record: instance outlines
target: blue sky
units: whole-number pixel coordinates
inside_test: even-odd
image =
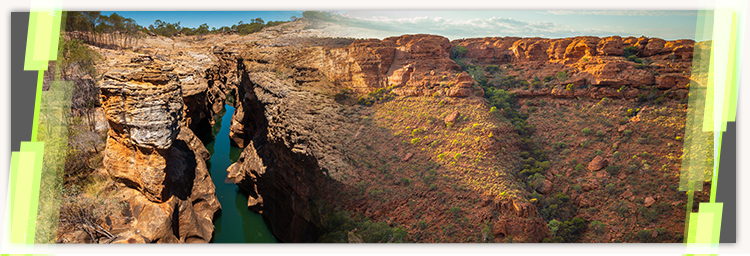
[[[405,34],[425,33],[442,35],[452,39],[478,37],[505,36],[560,38],[585,35],[602,36],[637,36],[657,37],[669,40],[694,38],[697,11],[635,10],[631,11],[625,10],[512,10],[490,11],[381,11],[361,10],[359,11],[341,11],[335,12],[343,17],[343,25],[352,26],[353,37],[373,37],[380,38]],[[211,27],[232,26],[241,20],[247,22],[259,17],[265,21],[280,20],[289,20],[291,16],[302,17],[302,11],[236,11],[232,12],[212,11],[133,11],[129,12],[116,12],[122,16],[132,18],[143,27],[153,24],[156,18],[169,23],[180,21],[183,27],[197,27],[205,22]],[[101,12],[107,16],[113,12]]]
[[[187,27],[196,28],[204,23],[208,24],[209,28],[214,27],[219,28],[222,26],[226,26],[230,27],[236,24],[240,21],[247,23],[256,18],[260,18],[266,21],[275,21],[279,20],[286,21],[290,20],[290,16],[302,17],[302,11],[116,11],[117,14],[124,17],[134,19],[139,25],[147,27],[153,24],[158,19],[165,22],[171,23],[180,22],[181,27]],[[111,15],[113,11],[101,11],[102,15]]]

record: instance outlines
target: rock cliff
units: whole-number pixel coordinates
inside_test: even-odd
[[[199,109],[190,109],[205,93],[207,87],[196,82],[200,75],[181,71],[149,56],[144,55],[109,70],[100,83],[101,101],[110,128],[104,154],[104,167],[118,187],[116,195],[121,202],[127,205],[119,215],[112,218],[111,231],[115,237],[113,243],[148,243],[209,242],[213,231],[213,216],[221,208],[215,194],[215,188],[204,162],[211,156],[189,126],[206,121],[206,115]]]
[[[604,38],[594,37],[580,37],[557,39],[505,37],[501,38],[478,38],[455,40],[451,42],[454,47],[458,46],[465,47],[467,51],[463,56],[469,62],[479,65],[497,65],[508,68],[504,71],[508,74],[531,82],[536,78],[541,80],[549,76],[556,78],[559,72],[565,72],[564,78],[553,81],[548,87],[524,89],[515,89],[518,95],[522,97],[548,96],[565,98],[580,97],[599,99],[603,97],[633,99],[651,87],[655,87],[671,98],[686,98],[690,76],[694,44],[694,40],[683,40],[667,41],[657,38],[642,38],[613,36]],[[633,56],[629,61],[624,55],[627,47]],[[567,88],[566,84],[573,84],[572,88]]]

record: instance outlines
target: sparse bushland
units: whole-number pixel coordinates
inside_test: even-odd
[[[79,231],[83,231],[88,237],[87,242],[98,243],[106,241],[110,241],[115,237],[108,230],[106,222],[111,222],[109,217],[121,211],[125,205],[119,202],[110,195],[111,181],[97,174],[89,176],[89,180],[84,183],[86,187],[81,187],[77,185],[67,185],[63,191],[61,202],[58,233],[65,233],[69,234]]]

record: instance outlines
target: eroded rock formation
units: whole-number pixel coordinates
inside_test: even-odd
[[[672,98],[687,98],[687,87],[690,82],[690,70],[695,42],[691,40],[666,41],[658,38],[634,37],[623,38],[618,36],[600,38],[588,36],[558,39],[506,37],[500,38],[478,38],[454,40],[451,45],[464,47],[468,50],[463,57],[471,59],[475,64],[509,66],[508,74],[524,79],[530,82],[535,78],[542,79],[548,76],[556,77],[558,72],[566,72],[563,81],[555,81],[552,88],[537,88],[530,90],[513,90],[521,97],[551,96],[564,98],[585,97],[599,99],[603,97],[633,99],[650,87],[654,86]],[[628,60],[624,57],[624,49],[630,46],[635,47],[634,56],[641,59],[642,63]],[[569,89],[566,84],[574,84]]]
[[[129,243],[144,242],[148,243],[207,242],[212,238],[214,214],[221,208],[215,194],[215,188],[204,162],[211,157],[202,143],[188,126],[206,120],[205,114],[189,114],[202,111],[198,109],[185,110],[185,102],[197,101],[199,94],[205,94],[206,86],[199,86],[195,81],[199,75],[176,72],[174,68],[159,61],[154,61],[149,55],[134,59],[128,64],[120,65],[106,73],[100,85],[101,100],[110,128],[104,154],[104,167],[117,184],[116,198],[127,205],[119,215],[112,218],[113,243]],[[188,107],[194,107],[191,102]]]

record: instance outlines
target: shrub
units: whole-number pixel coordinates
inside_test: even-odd
[[[549,227],[550,236],[554,237],[559,229],[560,223],[560,222],[555,219],[552,220],[551,219],[547,225],[548,229]]]
[[[654,231],[650,230],[646,229],[647,230],[642,230],[637,232],[636,235],[637,238],[640,239],[641,242],[648,242],[651,240],[651,236],[653,232]]]
[[[413,130],[412,130],[411,134],[413,135],[411,136],[415,136],[419,134],[424,132],[426,130],[422,127],[418,127],[420,128],[417,128]]]
[[[589,229],[593,231],[598,234],[600,234],[604,232],[605,226],[602,222],[598,221],[593,221],[588,225]]]
[[[627,58],[631,56],[633,56],[638,52],[637,47],[633,46],[628,46],[623,49],[624,53],[624,55],[623,56]]]
[[[585,168],[582,163],[578,163],[575,168],[575,170],[581,172],[585,170]]]
[[[580,131],[585,135],[590,135],[592,133],[591,129],[587,128],[584,128]]]
[[[631,130],[624,130],[623,133],[624,136],[629,136],[631,135],[633,131]]]
[[[484,71],[490,73],[494,73],[499,71],[499,66],[497,65],[487,65],[484,69]]]
[[[576,184],[572,187],[574,189],[572,190],[576,190],[575,191],[580,193],[582,191],[582,187],[580,185]]]
[[[456,153],[453,157],[455,161],[457,161],[462,157],[461,153]]]
[[[79,229],[85,231],[94,242],[98,242],[100,238],[105,237],[111,239],[115,237],[104,228],[105,218],[122,209],[124,205],[119,204],[116,199],[105,199],[105,196],[84,194],[79,187],[74,185],[64,189],[60,206],[60,211],[59,220],[61,228],[74,230]]]
[[[603,137],[605,134],[605,132],[600,130],[596,132],[596,136],[599,137]]]
[[[417,224],[417,226],[418,228],[423,230],[427,228],[427,226],[426,222],[422,220],[423,221],[419,221]]]
[[[401,178],[400,181],[400,183],[408,186],[410,184],[411,180],[407,178]]]
[[[616,192],[616,188],[614,184],[612,183],[608,183],[605,187],[605,189],[608,193],[613,194]]]
[[[620,168],[616,165],[610,165],[605,168],[606,172],[613,176],[616,175],[619,169]]]
[[[461,211],[461,208],[457,207],[452,207],[449,209],[449,213],[455,216],[455,218],[456,216],[457,218]]]
[[[586,220],[582,218],[576,217],[571,220],[565,221],[559,225],[558,236],[563,238],[565,242],[574,242],[578,240],[580,234],[585,230],[586,226]]]
[[[442,153],[438,155],[438,159],[440,160],[444,160],[444,159],[446,155],[446,153]]]
[[[485,223],[481,231],[482,237],[482,241],[487,242],[487,241],[491,241],[495,238],[494,237],[492,234],[492,230],[491,225],[488,224],[490,223]]]
[[[490,108],[490,109],[489,113],[494,114],[498,112],[497,107],[493,106]]]
[[[453,59],[461,58],[469,51],[463,46],[458,45],[452,48],[451,47],[450,58]]]

